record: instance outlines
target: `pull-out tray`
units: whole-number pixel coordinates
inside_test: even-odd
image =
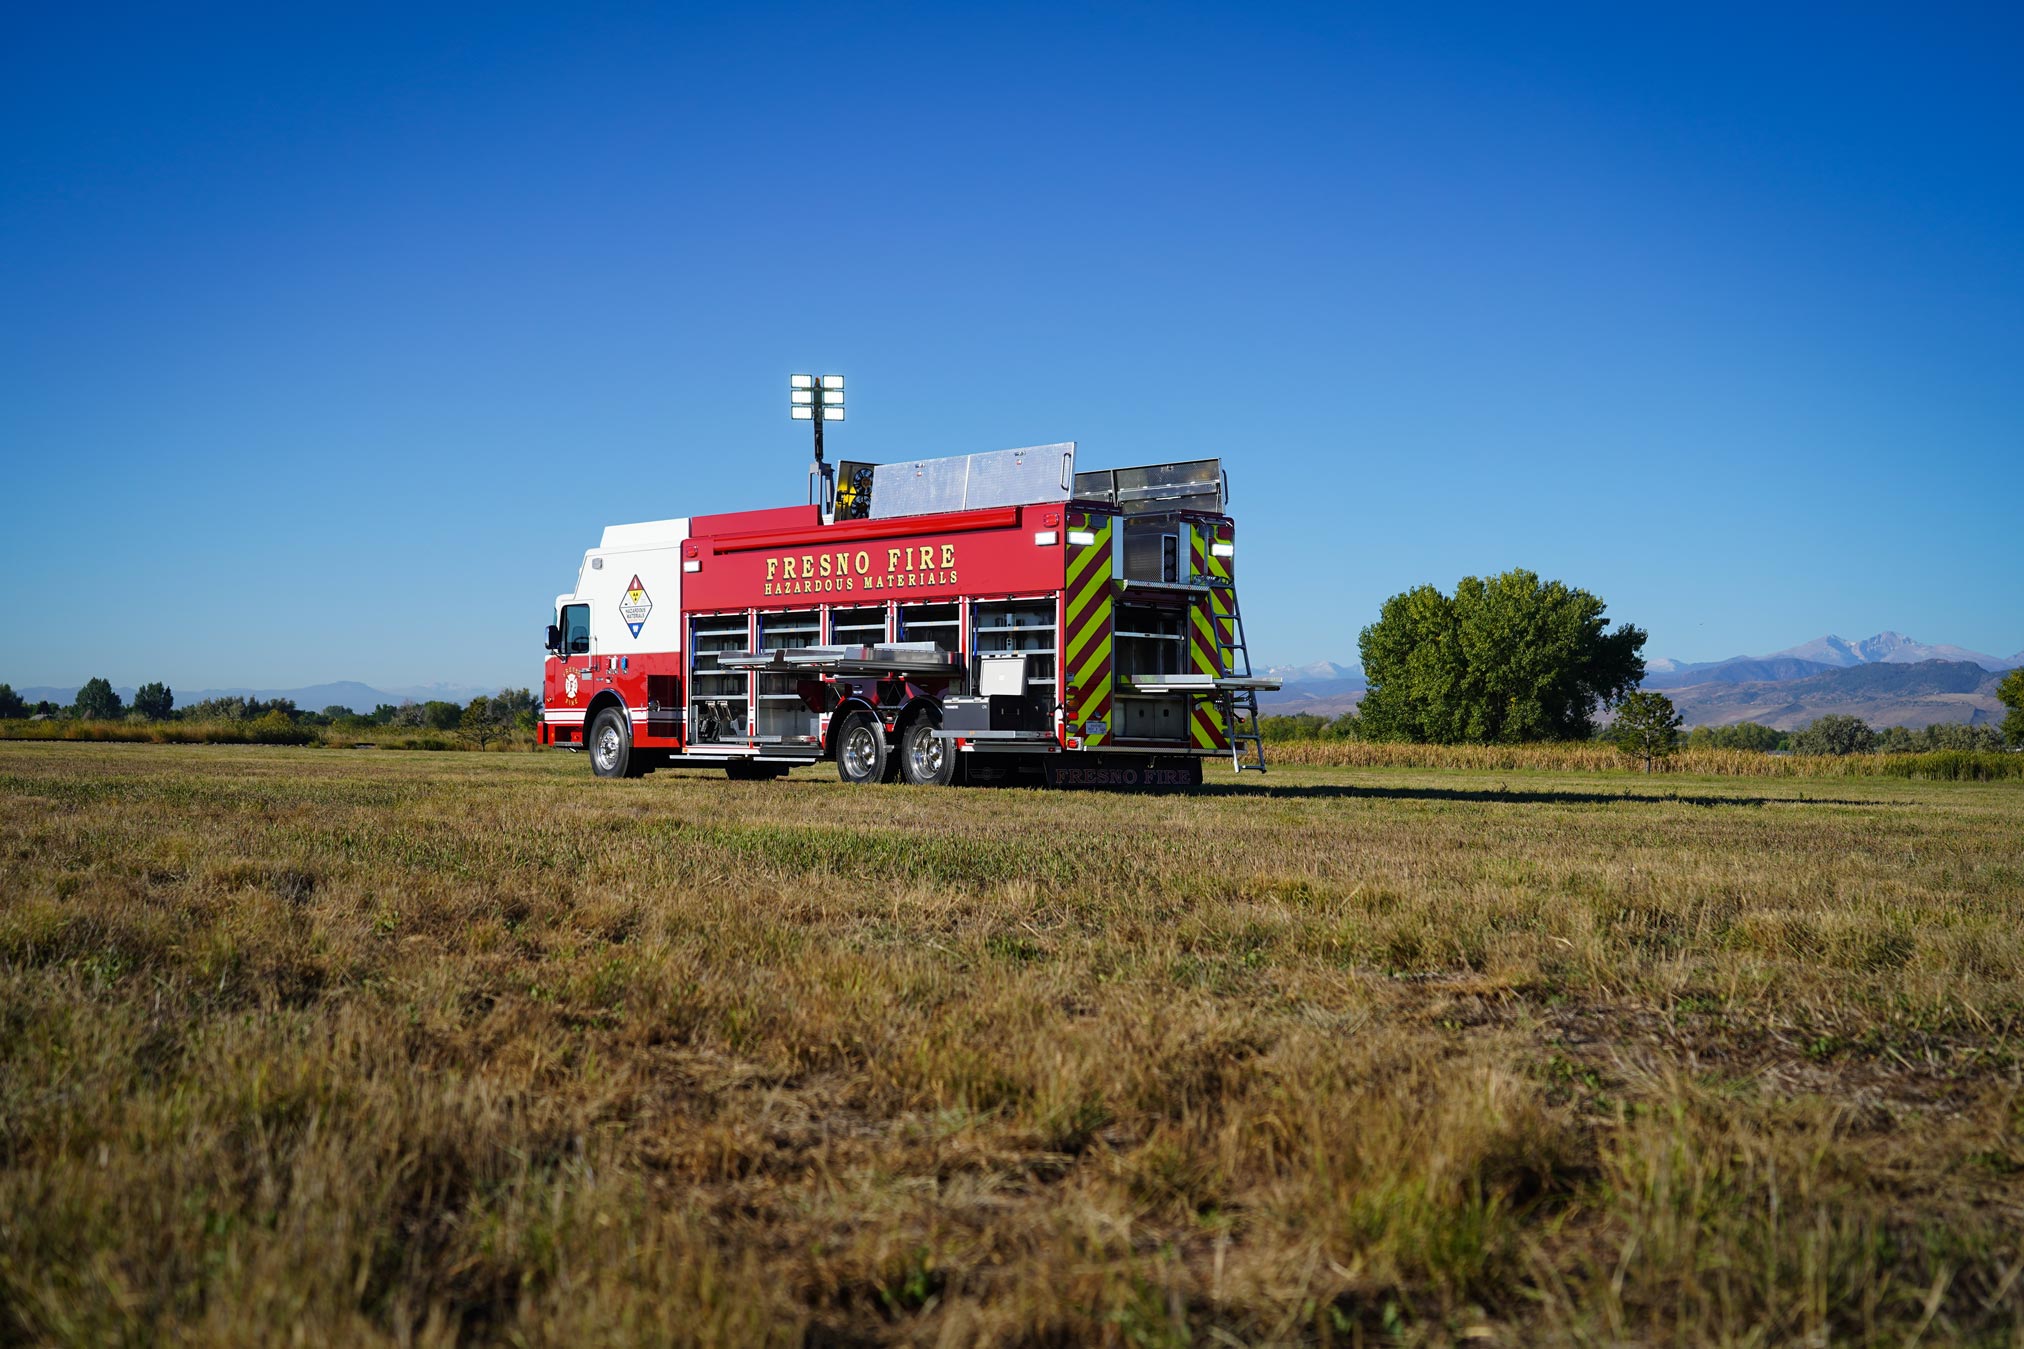
[[[1282,686],[1282,679],[1270,676],[1212,676],[1204,674],[1175,674],[1162,676],[1140,676],[1129,681],[1132,692],[1155,694],[1190,693],[1201,694],[1248,690],[1266,691],[1277,690]]]
[[[814,646],[766,651],[730,651],[716,654],[717,668],[767,671],[870,675],[892,672],[943,674],[961,671],[965,662],[960,653],[944,651],[932,643],[900,643],[858,646]]]

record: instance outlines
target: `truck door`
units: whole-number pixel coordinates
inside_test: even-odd
[[[562,607],[558,624],[562,640],[558,655],[557,686],[553,693],[559,706],[580,709],[588,703],[592,691],[588,688],[591,646],[590,605],[586,602],[566,604]]]

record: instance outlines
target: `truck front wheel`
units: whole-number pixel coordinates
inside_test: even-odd
[[[948,786],[953,779],[956,765],[956,753],[951,742],[937,737],[938,724],[930,715],[919,715],[909,722],[902,734],[899,747],[900,771],[906,783],[919,786]]]
[[[594,774],[604,778],[638,777],[640,772],[633,750],[628,717],[616,707],[608,707],[598,714],[591,726],[589,744]]]
[[[862,785],[887,781],[889,767],[889,755],[883,728],[877,718],[867,711],[859,710],[849,714],[835,735],[836,757],[840,777],[843,781]]]

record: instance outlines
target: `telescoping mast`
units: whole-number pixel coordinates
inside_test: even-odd
[[[807,501],[801,505],[612,525],[583,557],[573,591],[556,597],[543,682],[540,743],[586,752],[598,777],[630,777],[666,765],[722,767],[732,779],[776,778],[797,766],[832,760],[845,782],[932,785],[1010,781],[1151,790],[1199,785],[1205,760],[1226,757],[1237,771],[1265,771],[1255,697],[1279,682],[1251,672],[1235,580],[1236,542],[1226,473],[1216,458],[1078,472],[1073,442],[890,463],[824,460],[820,427],[844,414],[841,376],[791,378],[792,414],[816,427]]]

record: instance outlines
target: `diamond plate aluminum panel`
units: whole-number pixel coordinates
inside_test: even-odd
[[[1181,509],[1220,513],[1227,503],[1220,459],[1206,459],[1087,472],[1077,475],[1075,482],[1077,499],[1112,503],[1130,514]]]
[[[879,465],[874,471],[871,514],[874,519],[896,518],[941,512],[1067,500],[1073,476],[1074,442],[935,459]]]

